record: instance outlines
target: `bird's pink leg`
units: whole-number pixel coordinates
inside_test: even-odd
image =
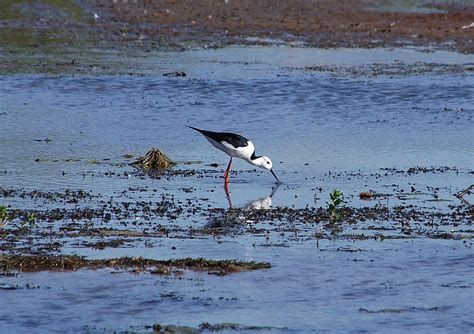
[[[228,165],[226,170],[224,174],[224,178],[225,184],[226,189],[228,189],[229,177],[230,170],[232,165],[232,156],[231,158]]]
[[[229,208],[232,209],[233,207],[231,199],[229,189],[228,191],[228,186],[225,186],[224,188],[225,190],[227,199],[229,204]]]

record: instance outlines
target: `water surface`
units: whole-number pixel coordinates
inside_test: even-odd
[[[0,182],[1,188],[63,192],[67,189],[84,189],[99,198],[79,205],[99,205],[99,201],[157,201],[163,196],[205,207],[198,215],[187,214],[171,221],[165,217],[143,222],[149,229],[158,224],[181,227],[204,227],[213,217],[204,210],[230,206],[222,188],[222,174],[228,158],[184,125],[241,133],[252,140],[259,154],[271,156],[276,174],[284,183],[274,192],[274,177],[238,160],[231,178],[231,197],[234,207],[243,207],[262,198],[273,207],[313,208],[326,207],[329,192],[335,188],[344,191],[346,206],[411,205],[435,212],[448,212],[461,204],[454,194],[472,184],[474,95],[473,56],[440,51],[408,49],[342,49],[324,50],[272,47],[231,48],[173,53],[149,53],[141,57],[103,56],[119,67],[128,62],[134,75],[87,76],[59,75],[13,75],[0,77],[1,98],[0,113]],[[95,249],[81,246],[76,240],[62,240],[61,253],[93,257],[140,256],[155,258],[198,257],[270,261],[272,269],[218,278],[202,273],[186,273],[183,279],[150,275],[110,274],[112,270],[82,271],[71,273],[22,273],[14,277],[0,276],[1,287],[18,287],[0,292],[0,321],[5,332],[86,331],[96,332],[135,329],[156,323],[197,326],[201,323],[240,323],[247,326],[273,326],[284,332],[362,332],[447,332],[465,332],[471,328],[473,287],[472,222],[438,228],[463,230],[464,238],[457,240],[431,239],[427,237],[378,241],[337,238],[320,240],[318,247],[314,235],[323,227],[309,224],[296,226],[292,232],[287,223],[270,222],[249,223],[224,236],[137,238],[118,248]],[[193,176],[156,179],[136,176],[125,154],[140,155],[157,146],[178,163],[177,169],[199,171]],[[68,204],[19,197],[5,198],[1,202],[14,208],[72,207]],[[415,195],[389,197],[381,202],[359,200],[358,193],[369,190],[399,195],[415,187]],[[112,228],[141,229],[134,225],[141,217],[132,220],[91,223]],[[346,233],[362,233],[374,221],[347,228]],[[413,68],[424,67],[423,72],[392,71],[388,76],[384,69]],[[162,76],[163,72],[184,71],[187,77]],[[428,172],[406,173],[413,167],[428,167]],[[398,236],[400,226],[381,222]],[[251,228],[262,228],[262,233],[248,233]]]

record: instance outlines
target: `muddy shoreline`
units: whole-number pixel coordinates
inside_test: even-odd
[[[336,2],[300,0],[290,2],[282,1],[239,1],[205,0],[185,2],[161,1],[140,2],[118,1],[85,0],[68,3],[62,8],[46,1],[34,5],[14,1],[7,7],[1,27],[1,34],[9,33],[18,34],[32,28],[34,32],[28,39],[29,45],[38,48],[45,48],[44,42],[65,46],[92,41],[98,47],[115,47],[154,48],[176,50],[192,47],[220,47],[233,44],[266,45],[281,42],[296,46],[323,47],[361,47],[365,48],[393,46],[434,46],[469,53],[474,52],[472,40],[474,35],[473,28],[469,26],[474,20],[474,6],[458,2],[422,3],[397,7],[394,3],[363,0]],[[9,39],[12,45],[26,41]]]
[[[283,45],[293,47],[337,48],[417,47],[451,50],[469,54],[474,52],[474,27],[469,26],[474,22],[474,6],[460,3],[425,4],[418,7],[393,7],[365,0],[341,2],[298,0],[289,4],[285,1],[228,1],[192,1],[183,6],[178,2],[158,1],[133,3],[125,1],[114,2],[93,0],[69,1],[59,8],[54,2],[44,1],[33,4],[13,1],[6,6],[0,20],[0,73],[29,73],[34,72],[56,74],[67,73],[88,74],[113,73],[115,64],[102,60],[104,56],[119,53],[132,58],[139,58],[151,51],[178,51],[208,48],[219,48],[231,45]],[[136,74],[136,68],[123,69],[127,64],[118,64],[121,74]],[[135,54],[136,50],[146,53],[142,55]]]
[[[93,8],[98,9],[107,15],[115,24],[127,24],[127,32],[122,34],[121,39],[131,41],[138,38],[142,40],[165,40],[172,44],[176,41],[185,40],[196,40],[208,47],[212,47],[238,43],[251,44],[264,44],[271,43],[271,39],[281,40],[291,44],[325,48],[330,47],[360,47],[367,48],[387,46],[430,45],[442,46],[470,53],[474,52],[472,41],[474,34],[471,28],[464,28],[474,21],[474,6],[453,3],[447,4],[425,4],[426,13],[418,13],[409,7],[396,11],[375,1],[360,0],[335,2],[299,0],[289,3],[285,1],[203,1],[192,1],[183,6],[179,2],[155,1],[145,4],[102,1],[92,2]],[[244,38],[246,36],[260,37],[253,40]]]

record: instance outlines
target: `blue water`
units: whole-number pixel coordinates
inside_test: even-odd
[[[470,264],[474,260],[472,250],[457,242],[449,241],[407,240],[409,241],[360,242],[361,253],[349,253],[336,251],[344,243],[323,241],[318,251],[314,243],[295,244],[288,248],[248,247],[234,246],[242,258],[268,260],[275,266],[268,270],[218,277],[197,273],[186,273],[183,279],[146,274],[134,275],[126,273],[111,274],[109,270],[84,270],[72,273],[49,273],[25,274],[12,278],[2,278],[2,284],[18,285],[18,290],[2,291],[0,318],[3,332],[45,332],[50,330],[76,332],[88,329],[94,332],[120,330],[157,323],[196,326],[203,322],[216,323],[228,322],[256,326],[286,327],[289,333],[322,332],[435,332],[469,332],[472,327],[473,268]],[[163,297],[175,293],[176,299]],[[36,289],[27,289],[25,284],[29,284]]]
[[[272,194],[275,180],[267,171],[256,171],[244,162],[236,161],[231,179],[231,199],[234,206],[263,205],[278,207],[325,207],[329,192],[335,188],[344,191],[347,206],[373,206],[381,203],[359,201],[358,193],[369,190],[387,194],[416,187],[422,193],[407,199],[394,196],[384,200],[383,205],[413,204],[421,208],[450,212],[450,206],[461,204],[453,195],[471,184],[474,163],[473,128],[474,73],[449,67],[474,63],[473,56],[446,52],[422,52],[406,49],[357,50],[353,49],[320,50],[273,47],[237,47],[220,50],[154,54],[135,59],[120,59],[137,67],[135,76],[74,76],[16,75],[0,77],[0,187],[60,192],[69,188],[90,191],[101,199],[120,198],[121,191],[144,186],[148,191],[129,191],[127,199],[156,200],[165,194],[183,202],[194,201],[211,208],[227,208],[229,204],[223,190],[221,176],[228,158],[184,125],[241,133],[253,141],[258,153],[272,157],[275,172],[284,183]],[[301,225],[301,239],[290,231],[280,232],[270,220],[257,226],[270,233],[252,234],[243,228],[233,235],[192,238],[165,237],[137,238],[123,247],[101,250],[79,247],[74,239],[63,238],[62,252],[96,257],[137,256],[156,258],[204,257],[219,259],[265,260],[274,266],[268,270],[217,277],[201,273],[186,273],[183,279],[150,275],[110,274],[111,269],[62,273],[22,273],[14,277],[0,276],[1,286],[18,285],[18,290],[0,290],[0,332],[105,331],[135,329],[156,323],[197,326],[202,322],[282,327],[282,332],[467,332],[474,324],[471,319],[474,274],[471,232],[464,240],[434,240],[425,237],[378,242],[346,239],[321,240],[318,249],[313,236],[321,226]],[[197,176],[156,179],[136,177],[123,154],[142,155],[152,147],[158,147],[178,163],[177,169],[205,171]],[[445,66],[444,74],[428,73],[408,75],[350,75],[345,71],[321,72],[307,69],[313,66],[346,68],[399,63],[410,65],[420,62]],[[172,222],[165,218],[147,223],[201,228],[213,217],[185,215]],[[1,202],[16,208],[71,207],[67,204],[16,198],[0,198]],[[452,166],[451,171],[410,174],[387,173],[382,168],[406,168]],[[160,74],[176,70],[187,72],[184,78],[165,77]],[[107,227],[135,230],[131,220],[123,226],[113,221]],[[180,297],[173,301],[159,296],[173,291]],[[434,187],[442,201],[432,202]],[[472,222],[456,228],[472,231]],[[357,252],[339,251],[348,248],[361,249]],[[217,161],[219,168],[207,166]],[[120,175],[107,176],[109,170]]]

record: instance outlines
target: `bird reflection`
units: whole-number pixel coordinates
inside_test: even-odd
[[[230,193],[226,191],[226,195],[229,203],[229,208],[234,210],[227,210],[221,211],[214,216],[210,217],[209,221],[206,225],[206,228],[217,229],[223,229],[227,231],[229,228],[234,227],[241,226],[247,222],[248,218],[245,212],[254,210],[267,209],[271,207],[272,202],[272,198],[275,194],[279,187],[278,183],[277,185],[273,187],[271,192],[269,196],[262,197],[249,202],[244,206],[240,208],[234,208],[231,200]]]
[[[272,189],[272,190],[269,196],[262,197],[251,201],[246,204],[246,205],[241,208],[246,211],[256,209],[269,209],[271,206],[272,202],[272,198],[276,192],[280,185],[281,184],[276,184]],[[230,192],[226,191],[225,191],[227,199],[229,204],[229,208],[234,208],[232,202]]]
[[[256,210],[263,209],[268,209],[271,207],[272,203],[272,199],[280,185],[281,184],[276,184],[273,188],[272,186],[272,191],[270,195],[268,196],[259,198],[249,202],[244,208],[244,210],[249,210],[258,209]]]

